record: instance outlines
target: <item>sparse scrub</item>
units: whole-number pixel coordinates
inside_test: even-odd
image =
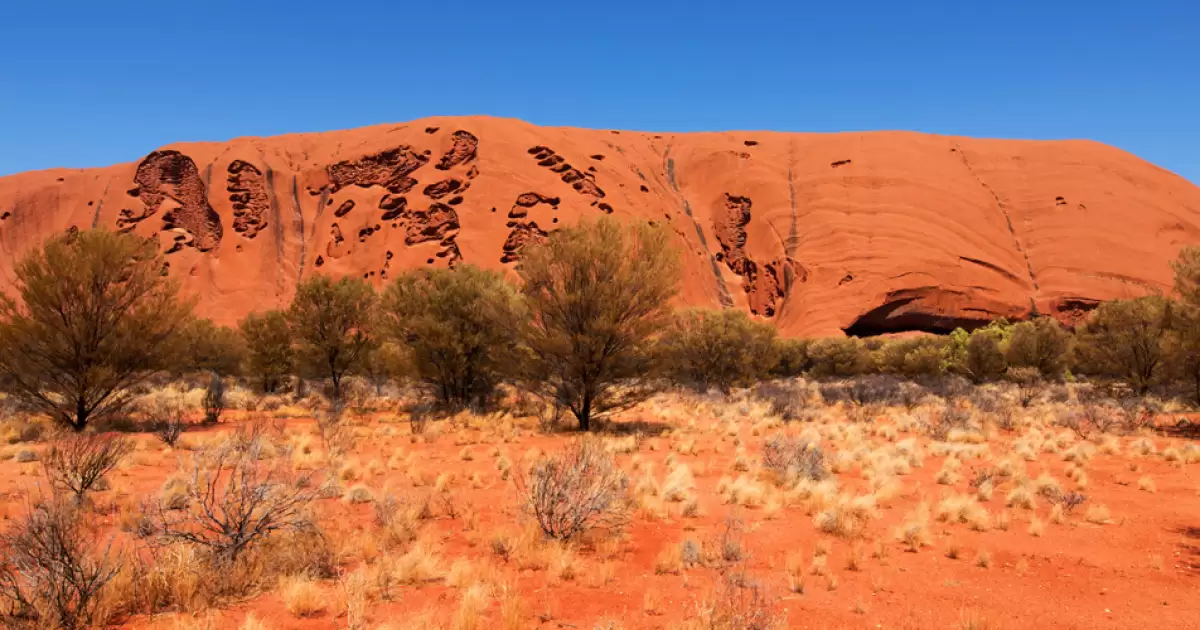
[[[568,444],[559,454],[543,458],[533,464],[526,473],[516,475],[517,487],[523,508],[535,519],[545,535],[552,538],[566,540],[595,528],[619,530],[627,520],[627,499],[628,479],[599,440],[581,439]]]
[[[0,619],[6,627],[62,628],[72,630],[105,623],[100,606],[107,586],[120,572],[121,560],[109,543],[97,547],[85,528],[82,511],[78,506],[60,500],[32,506],[26,515],[11,525],[0,541]]]
[[[824,459],[824,453],[819,445],[796,438],[776,435],[768,439],[763,445],[763,467],[776,475],[779,480],[803,478],[819,481],[829,475]]]
[[[82,502],[86,494],[123,461],[133,449],[132,441],[119,436],[95,434],[80,434],[61,439],[50,446],[44,454],[43,463],[47,478],[54,489],[71,493],[77,502]]]
[[[242,440],[232,439],[197,452],[183,488],[182,510],[159,504],[152,509],[155,533],[163,539],[196,545],[210,551],[217,560],[232,562],[248,549],[274,533],[303,529],[311,525],[302,510],[317,495],[309,473],[298,477],[291,473],[286,457],[264,460],[264,440],[257,435]]]

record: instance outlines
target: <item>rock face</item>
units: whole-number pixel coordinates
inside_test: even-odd
[[[985,140],[901,132],[818,134],[751,132],[667,134],[539,127],[513,120],[472,117],[431,119],[345,131],[170,145],[132,163],[103,168],[31,172],[0,178],[0,289],[11,285],[13,264],[26,249],[63,230],[101,226],[159,239],[171,275],[198,299],[199,312],[228,324],[250,311],[287,305],[298,280],[314,274],[357,275],[379,285],[406,268],[467,263],[513,271],[524,248],[584,216],[650,221],[672,230],[685,265],[680,303],[745,309],[791,335],[873,334],[916,330],[937,332],[981,324],[995,317],[1025,318],[1037,311],[1072,323],[1101,300],[1170,291],[1169,262],[1183,245],[1200,243],[1200,187],[1112,147],[1092,142]]]

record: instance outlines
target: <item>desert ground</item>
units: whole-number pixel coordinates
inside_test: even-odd
[[[219,425],[192,425],[172,449],[151,433],[126,433],[134,449],[89,498],[91,536],[122,564],[107,600],[115,626],[145,629],[222,628],[766,628],[1200,628],[1195,592],[1200,573],[1200,444],[1147,426],[1124,435],[1069,430],[1062,420],[1076,408],[1074,386],[1051,386],[1026,408],[1002,385],[955,392],[909,388],[902,400],[861,404],[823,400],[844,384],[796,379],[727,393],[666,392],[612,417],[590,436],[546,423],[529,402],[511,396],[499,411],[424,421],[405,411],[404,396],[363,397],[335,419],[317,398],[263,397],[237,388]],[[247,436],[263,444],[260,461],[302,477],[318,491],[303,511],[312,528],[274,534],[232,574],[214,574],[187,544],[156,542],[146,523],[152,504],[176,507],[198,453]],[[519,481],[532,464],[581,440],[603,446],[628,478],[624,525],[597,528],[564,542],[547,538],[525,508]],[[42,459],[54,431],[24,416],[5,422],[0,479],[1,514],[9,523],[48,488]],[[821,452],[810,475],[772,467],[769,456],[799,445],[802,453]],[[189,409],[197,408],[203,391],[172,384],[145,395]],[[1182,417],[1168,408],[1155,421]]]

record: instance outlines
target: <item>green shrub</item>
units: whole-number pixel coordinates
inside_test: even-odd
[[[734,386],[747,386],[762,378],[775,363],[775,328],[769,324],[753,320],[745,312],[734,309],[715,310],[699,309],[688,309],[676,313],[659,343],[659,358],[664,374],[676,382],[706,390],[715,387],[727,392]]]
[[[414,270],[401,275],[386,288],[382,301],[382,319],[384,330],[395,343],[407,349],[411,366],[417,376],[445,406],[459,407],[485,402],[491,398],[498,383],[512,375],[517,357],[518,337],[516,325],[525,319],[518,293],[505,282],[501,274],[462,264],[454,270]]]
[[[865,342],[861,339],[853,337],[827,338],[814,340],[808,346],[808,356],[811,363],[811,373],[815,376],[849,376],[872,372],[875,368],[874,359]]]
[[[810,340],[801,338],[777,338],[775,342],[775,348],[773,354],[776,358],[776,362],[771,371],[772,375],[780,377],[793,377],[802,375],[811,369],[812,363],[809,354]]]
[[[1011,367],[1035,367],[1043,378],[1054,379],[1061,377],[1068,364],[1071,341],[1071,336],[1058,321],[1048,317],[1040,317],[1013,325],[1004,350],[1006,362]]]
[[[880,371],[912,378],[916,377],[940,375],[944,372],[949,354],[950,343],[948,338],[926,335],[916,337],[886,341],[875,354],[875,363]]]
[[[972,332],[967,340],[964,364],[964,372],[976,383],[997,379],[1002,376],[1008,365],[1001,347],[998,337],[986,328],[982,328]]]

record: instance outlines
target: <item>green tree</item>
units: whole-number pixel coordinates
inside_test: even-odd
[[[1200,310],[1181,307],[1173,318],[1171,338],[1168,345],[1170,350],[1167,368],[1172,376],[1189,384],[1192,390],[1194,403],[1200,406]]]
[[[1180,297],[1182,303],[1189,308],[1200,308],[1200,246],[1190,246],[1182,249],[1179,253],[1177,258],[1171,265],[1174,272],[1174,286]]]
[[[659,342],[659,357],[664,373],[677,382],[684,383],[706,390],[713,386],[727,392],[734,386],[748,385],[761,378],[777,363],[776,330],[769,324],[753,320],[745,312],[734,309],[712,310],[704,309],[686,309],[676,313]]]
[[[384,341],[371,349],[362,361],[360,371],[365,378],[375,387],[376,396],[380,397],[384,396],[384,388],[386,384],[394,379],[405,377],[413,372],[411,368],[411,359],[407,349],[391,341]]]
[[[589,430],[592,418],[609,411],[633,405],[650,394],[643,377],[652,363],[647,341],[662,327],[670,313],[668,303],[676,293],[679,275],[678,257],[668,241],[668,231],[642,223],[626,226],[604,217],[595,223],[585,221],[576,226],[555,231],[546,242],[528,250],[518,270],[524,280],[523,291],[530,312],[526,340],[528,355],[526,379],[531,387],[574,413],[582,430]]]
[[[180,347],[177,358],[180,362],[177,372],[214,372],[223,376],[231,376],[239,374],[241,365],[245,357],[245,346],[241,335],[236,330],[226,326],[219,326],[207,318],[195,318],[188,322],[182,329],[179,337]]]
[[[382,298],[382,326],[392,340],[407,348],[415,375],[431,390],[444,406],[461,408],[474,403],[485,403],[493,396],[496,385],[513,374],[517,359],[519,338],[517,326],[524,318],[520,295],[499,274],[470,265],[461,265],[454,269],[416,270],[401,275],[388,286]]]
[[[1103,303],[1090,314],[1085,324],[1077,331],[1079,363],[1084,370],[1092,373],[1127,378],[1138,394],[1143,394],[1161,377],[1170,348],[1174,307],[1171,301],[1161,296],[1148,296],[1129,300],[1115,300]]]
[[[357,368],[376,343],[372,328],[375,315],[377,297],[371,286],[361,279],[345,277],[335,281],[325,276],[316,276],[299,284],[292,303],[287,312],[287,319],[296,343],[296,355],[299,365],[311,374],[329,378],[332,386],[331,397],[334,401],[341,401],[343,379]]]
[[[1004,348],[1006,362],[1011,367],[1034,367],[1046,378],[1059,378],[1066,368],[1069,357],[1071,337],[1058,321],[1048,317],[1039,317],[1029,321],[1018,323],[1012,326],[1007,343]]]
[[[245,360],[247,373],[259,379],[264,393],[274,393],[293,369],[293,361],[292,334],[285,313],[277,310],[272,310],[262,313],[249,313],[239,324],[239,331],[243,339],[246,352]]]
[[[80,432],[93,420],[115,415],[127,407],[132,389],[156,371],[167,367],[179,331],[190,316],[191,304],[179,301],[176,283],[162,276],[163,262],[154,242],[133,235],[94,230],[54,238],[25,256],[16,266],[14,287],[20,301],[0,296],[0,369],[12,396]]]
[[[1170,361],[1170,369],[1174,376],[1191,384],[1196,404],[1200,404],[1200,247],[1191,246],[1181,250],[1177,260],[1172,263],[1175,288],[1180,297],[1177,311],[1174,317]]]

